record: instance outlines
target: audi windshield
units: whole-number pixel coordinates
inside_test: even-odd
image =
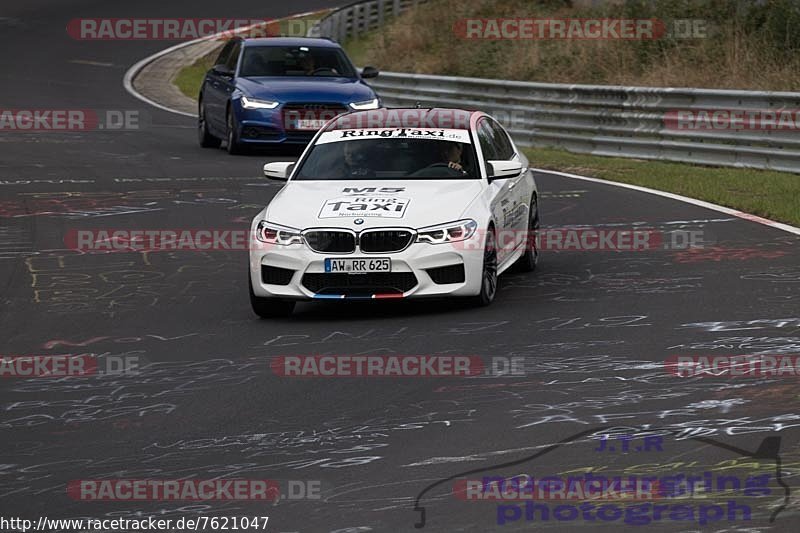
[[[357,78],[356,72],[346,56],[337,48],[319,47],[249,46],[244,50],[240,72],[240,77],[273,77],[296,76],[336,77]]]

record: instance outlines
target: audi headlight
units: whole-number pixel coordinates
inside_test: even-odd
[[[249,98],[245,96],[241,97],[242,106],[246,109],[274,109],[279,106],[279,102],[268,101],[266,100],[261,100],[253,98]]]
[[[270,223],[266,221],[261,221],[258,226],[256,232],[256,238],[260,241],[265,243],[281,245],[302,244],[303,240],[299,230]]]
[[[436,244],[461,241],[466,240],[473,236],[478,226],[477,222],[471,219],[467,219],[440,225],[427,227],[418,229],[417,242]]]
[[[364,110],[379,109],[379,102],[378,98],[376,98],[366,101],[358,102],[354,102],[349,104],[350,107],[355,110]]]

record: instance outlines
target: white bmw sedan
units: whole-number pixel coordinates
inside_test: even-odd
[[[489,305],[496,296],[498,275],[514,265],[525,272],[535,269],[538,257],[534,235],[538,227],[537,188],[527,160],[498,122],[484,113],[449,109],[383,109],[343,114],[327,123],[315,136],[297,162],[269,163],[264,166],[265,176],[288,182],[252,221],[250,255],[250,298],[254,312],[264,318],[290,315],[297,301],[316,299],[378,299],[438,297],[467,297],[477,305]]]

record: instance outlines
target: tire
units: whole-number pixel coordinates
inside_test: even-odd
[[[227,128],[227,150],[230,155],[239,155],[245,153],[245,147],[239,142],[236,133],[234,112],[232,112],[229,107],[226,120]]]
[[[272,298],[259,297],[255,295],[253,290],[252,281],[248,273],[248,281],[250,300],[252,308],[255,314],[264,319],[271,318],[284,318],[290,316],[294,309],[295,305],[295,301],[289,301]]]
[[[205,108],[202,101],[202,96],[198,106],[198,138],[200,146],[204,148],[220,148],[222,140],[214,136],[209,132],[207,123],[205,119]]]
[[[473,304],[482,307],[490,305],[494,300],[496,295],[498,282],[497,265],[497,254],[495,233],[493,227],[489,227],[487,231],[484,247],[484,251],[481,286],[479,294],[473,298]]]
[[[519,272],[533,272],[537,268],[539,253],[536,244],[536,233],[539,228],[539,222],[538,205],[536,195],[534,194],[529,205],[529,218],[526,237],[525,251],[521,257],[516,262],[514,266]]]

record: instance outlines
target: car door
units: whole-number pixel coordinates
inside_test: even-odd
[[[510,224],[510,211],[513,207],[513,194],[515,179],[495,179],[489,185],[491,199],[490,208],[497,227],[497,254],[498,264],[502,263],[509,253],[513,251],[516,245],[516,237],[513,233],[513,228]],[[484,117],[478,121],[476,131],[482,154],[485,170],[488,176],[488,170],[486,162],[501,159],[501,155],[498,151],[498,145],[495,139],[495,133],[488,118]]]
[[[516,240],[515,247],[524,244],[528,225],[528,209],[533,191],[531,181],[526,179],[527,168],[524,168],[519,176],[508,179],[509,202],[508,207],[508,228],[514,232]],[[492,130],[498,159],[524,163],[523,159],[518,154],[505,129],[493,119],[487,119],[488,125]]]
[[[222,90],[223,108],[223,121],[225,118],[225,111],[231,95],[235,89],[236,83],[236,76],[237,68],[242,50],[242,40],[236,41],[232,50],[225,64],[228,69],[234,74],[230,77],[226,76],[221,76],[220,78]]]
[[[212,130],[219,135],[224,136],[226,131],[226,109],[229,95],[231,91],[230,87],[233,82],[233,77],[222,75],[212,70],[207,75],[203,96],[205,106],[206,118]],[[242,42],[238,40],[231,40],[225,46],[220,53],[214,65],[223,65],[229,67],[232,62],[235,68]]]

